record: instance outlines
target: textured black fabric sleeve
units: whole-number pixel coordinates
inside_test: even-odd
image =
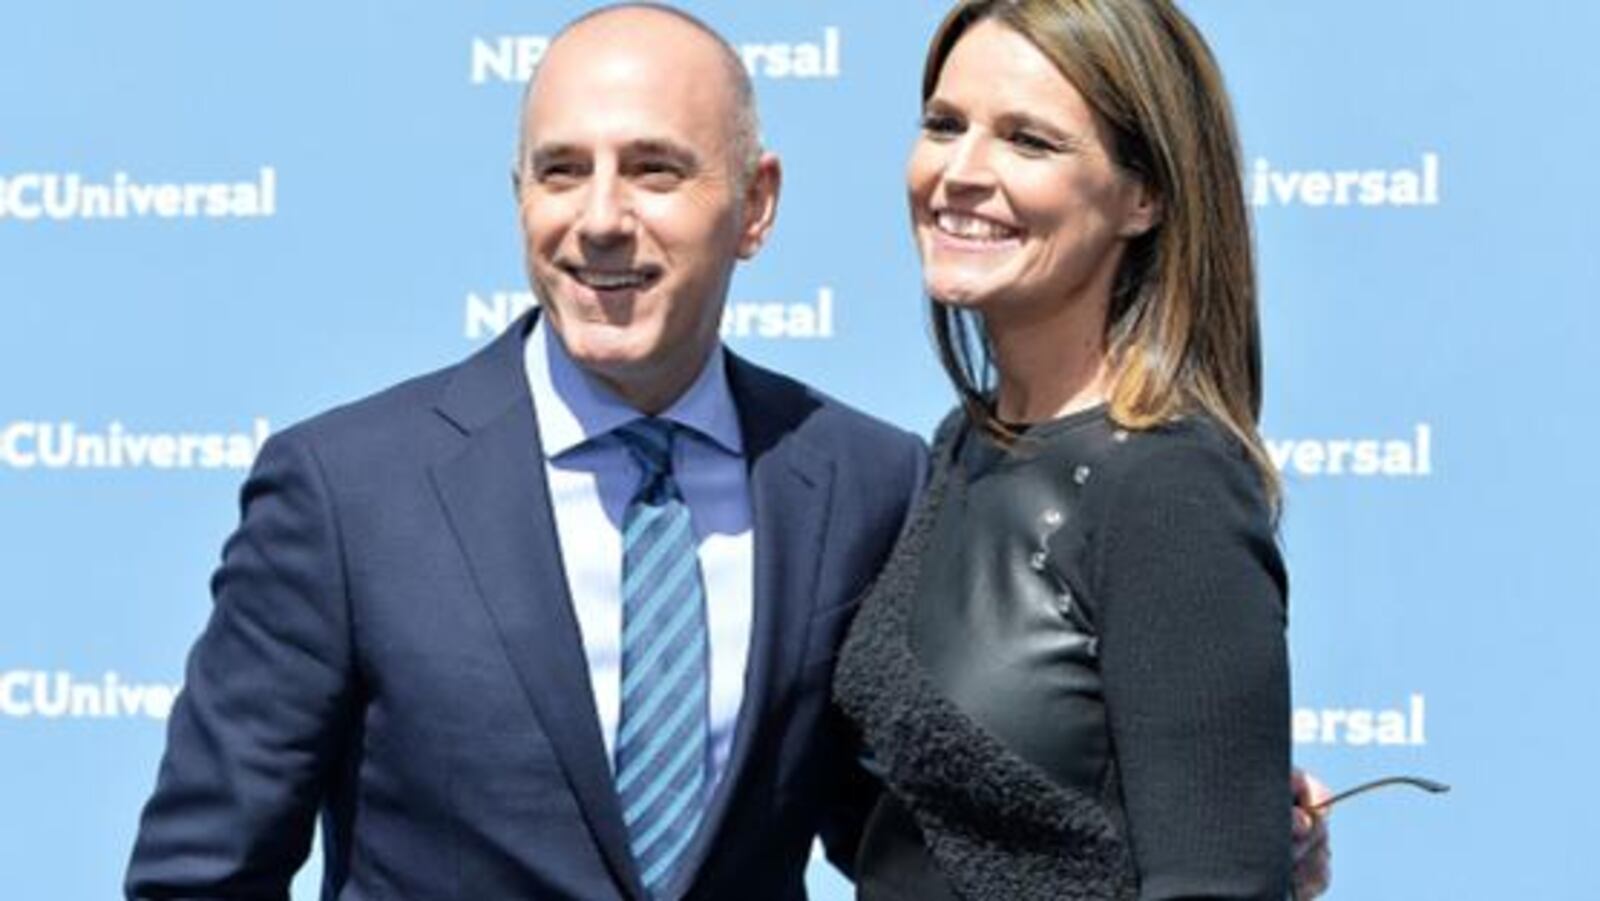
[[[1143,899],[1282,899],[1290,886],[1290,709],[1285,627],[1286,579],[1255,470],[1212,432],[1187,430],[1144,435],[1127,447],[1128,457],[1104,495],[1093,553],[1105,699]]]

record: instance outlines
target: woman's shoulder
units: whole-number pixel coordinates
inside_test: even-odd
[[[1159,506],[1204,498],[1225,499],[1266,510],[1267,501],[1260,475],[1245,445],[1216,420],[1203,414],[1190,414],[1147,429],[1130,430],[1113,427],[1115,452],[1106,454],[1102,462],[1106,478],[1102,481],[1112,500]]]
[[[1102,460],[1084,498],[1085,537],[1093,548],[1094,569],[1102,576],[1120,560],[1135,559],[1144,567],[1147,554],[1192,556],[1202,549],[1248,549],[1249,555],[1269,562],[1269,568],[1276,571],[1276,519],[1263,478],[1243,444],[1222,425],[1206,416],[1192,415],[1148,429],[1130,430]]]
[[[1276,542],[1276,522],[1261,475],[1243,444],[1215,420],[1197,414],[1145,430],[1130,430],[1118,451],[1105,462],[1094,497],[1086,500],[1086,524],[1097,584],[1120,573],[1168,573],[1174,585],[1196,576],[1199,560],[1215,569],[1224,560],[1254,560],[1249,569],[1267,572],[1281,596],[1288,584]]]

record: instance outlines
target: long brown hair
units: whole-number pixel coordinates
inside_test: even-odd
[[[924,102],[933,95],[944,63],[960,37],[979,21],[995,20],[1027,38],[1047,56],[1082,95],[1112,136],[1111,155],[1119,167],[1142,182],[1161,204],[1157,226],[1128,243],[1113,283],[1104,339],[1111,374],[1110,417],[1122,427],[1144,430],[1199,411],[1212,416],[1246,447],[1274,507],[1279,495],[1278,477],[1257,431],[1262,397],[1261,354],[1250,224],[1242,182],[1239,142],[1221,72],[1199,31],[1169,0],[963,0],[946,16],[927,49],[922,88]],[[933,327],[941,359],[972,419],[1001,439],[1015,438],[1015,429],[997,419],[989,396],[993,381],[992,350],[974,313],[932,301]]]

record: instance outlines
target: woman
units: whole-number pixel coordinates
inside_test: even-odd
[[[869,821],[856,872],[861,898],[1285,898],[1290,886],[1289,702],[1284,630],[1286,578],[1273,537],[1277,482],[1255,427],[1262,391],[1253,270],[1235,131],[1219,72],[1196,28],[1166,0],[967,0],[950,13],[931,42],[924,75],[922,132],[908,163],[909,200],[941,357],[963,401],[938,432],[931,489],[842,648],[835,689],[888,787]]]

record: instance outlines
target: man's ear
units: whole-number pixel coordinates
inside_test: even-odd
[[[763,152],[745,188],[744,211],[738,254],[741,259],[751,259],[760,250],[775,221],[782,179],[781,165],[777,156],[769,152]]]

